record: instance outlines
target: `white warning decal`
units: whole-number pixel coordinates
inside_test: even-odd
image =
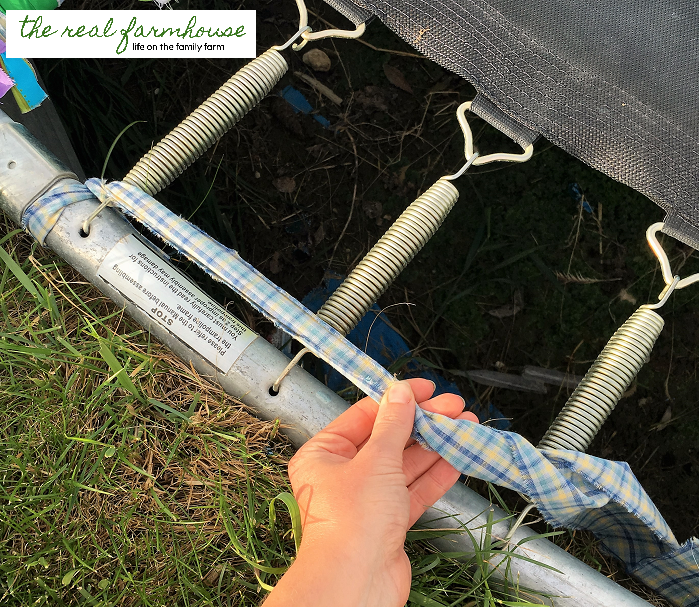
[[[178,338],[225,374],[248,345],[258,336],[208,296],[188,278],[167,263],[134,236],[129,235],[117,244],[107,255],[98,269],[99,276],[142,310],[152,319]]]

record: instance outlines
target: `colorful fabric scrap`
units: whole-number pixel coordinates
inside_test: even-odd
[[[29,62],[24,59],[11,59],[6,57],[6,20],[3,11],[9,9],[20,8],[18,9],[35,8],[31,6],[16,6],[16,0],[0,0],[0,99],[9,90],[11,90],[21,112],[26,113],[37,107],[48,97],[39,84],[34,69]],[[56,8],[56,2],[51,0],[52,6],[44,6],[36,8]],[[40,5],[45,4],[44,0],[33,0],[33,4]]]
[[[10,77],[0,68],[0,100],[14,85],[14,83]]]
[[[22,113],[26,113],[38,107],[48,96],[38,83],[36,74],[34,69],[28,61],[24,59],[17,59],[7,58],[5,52],[0,55],[0,70],[3,70],[14,82],[15,86],[11,89],[17,103]]]
[[[15,85],[13,81],[7,74],[4,70],[0,69],[0,99]],[[3,54],[5,51],[5,42],[0,39],[0,54]]]

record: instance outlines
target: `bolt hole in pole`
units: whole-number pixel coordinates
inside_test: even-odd
[[[11,170],[16,168],[17,164],[15,161],[10,161],[7,166],[7,168]]]

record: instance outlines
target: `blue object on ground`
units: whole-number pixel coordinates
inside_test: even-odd
[[[449,392],[461,395],[457,385],[447,380],[429,367],[427,361],[413,356],[406,343],[377,305],[373,305],[370,310],[346,338],[391,372],[404,369],[403,378],[421,377],[433,381],[436,386],[435,395]],[[472,398],[466,401],[466,409],[476,414],[481,422],[498,429],[507,430],[511,424],[497,408],[490,403],[483,405]],[[338,276],[325,279],[323,286],[317,288],[308,293],[302,302],[310,311],[317,312],[330,295],[338,288],[344,277]],[[329,388],[337,392],[353,386],[348,380],[323,361],[319,361],[322,367],[324,379]]]
[[[591,206],[588,202],[580,186],[576,183],[571,183],[568,187],[568,191],[571,196],[577,203],[582,205],[583,209],[589,213],[593,214],[593,210]]]
[[[325,117],[313,113],[314,109],[302,93],[290,85],[287,85],[281,92],[281,97],[289,103],[295,113],[310,114],[319,123],[326,128],[330,128],[330,122]]]

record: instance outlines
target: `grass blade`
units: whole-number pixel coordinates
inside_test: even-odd
[[[35,297],[38,301],[39,297],[39,293],[32,281],[12,257],[6,252],[4,248],[0,247],[0,258],[25,289]]]
[[[115,356],[109,348],[104,340],[100,339],[99,341],[100,347],[100,353],[102,357],[107,363],[115,376],[123,388],[129,392],[140,401],[143,402],[142,396],[128,375]]]
[[[269,513],[270,527],[274,530],[276,520],[275,501],[280,500],[285,504],[291,517],[292,525],[292,531],[296,550],[298,554],[302,535],[301,515],[298,504],[294,496],[286,491],[278,495],[271,500],[269,506]]]

